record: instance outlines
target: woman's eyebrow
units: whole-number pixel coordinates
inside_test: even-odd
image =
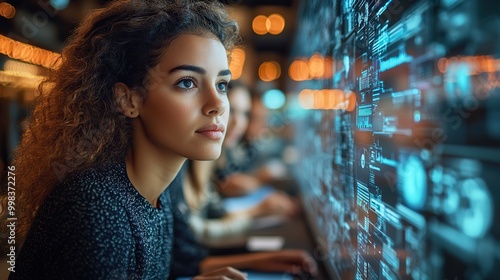
[[[168,73],[172,73],[176,71],[186,70],[189,71],[195,72],[203,75],[207,72],[204,68],[192,65],[179,65],[181,66],[177,66],[168,71]]]
[[[218,76],[222,76],[231,75],[231,73],[229,69],[225,70],[223,70],[218,73]]]
[[[198,73],[204,75],[207,73],[206,69],[204,69],[204,68],[192,65],[179,65],[169,70],[168,73],[172,73],[178,71],[190,71]],[[227,70],[223,70],[218,73],[218,76],[222,76],[231,75],[231,73],[229,69],[225,69]]]

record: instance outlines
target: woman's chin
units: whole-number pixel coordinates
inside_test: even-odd
[[[220,149],[219,151],[215,152],[215,151],[213,152],[200,155],[195,156],[190,158],[190,159],[198,161],[211,161],[216,160],[220,157],[221,153]]]

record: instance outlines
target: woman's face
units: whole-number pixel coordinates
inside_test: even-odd
[[[219,40],[213,37],[188,34],[183,34],[172,41],[165,50],[157,66],[150,70],[148,88],[145,99],[140,108],[138,120],[143,134],[147,143],[153,147],[156,152],[176,155],[195,160],[214,160],[220,156],[221,146],[224,139],[229,113],[229,104],[227,94],[227,85],[231,77],[228,65],[226,50]]]
[[[249,116],[251,105],[250,93],[244,88],[238,87],[233,89],[229,95],[229,100],[231,108],[231,112],[229,117],[229,121],[227,134],[224,143],[224,147],[234,147],[242,137],[245,132],[248,125]]]

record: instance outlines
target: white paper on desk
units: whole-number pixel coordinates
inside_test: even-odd
[[[262,187],[250,194],[244,196],[224,199],[223,200],[224,209],[228,212],[233,212],[246,210],[252,207],[257,205],[261,202],[271,194],[275,192],[274,188],[267,186],[262,186]]]
[[[285,241],[283,237],[279,236],[253,236],[248,238],[247,245],[247,249],[250,251],[274,251],[282,249]]]

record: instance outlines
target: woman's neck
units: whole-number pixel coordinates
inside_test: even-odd
[[[142,196],[146,198],[155,208],[158,207],[157,203],[159,197],[176,177],[186,158],[165,150],[161,151],[158,147],[145,139],[139,137],[134,139],[132,146],[129,150],[126,159],[126,168],[128,177],[132,184]]]

